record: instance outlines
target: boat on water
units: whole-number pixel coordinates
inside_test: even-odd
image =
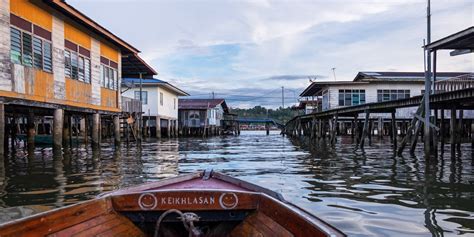
[[[345,236],[342,232],[308,212],[284,200],[280,194],[254,184],[216,172],[208,171],[202,171],[111,192],[100,195],[95,199],[45,212],[0,225],[0,236],[156,236],[309,236]]]

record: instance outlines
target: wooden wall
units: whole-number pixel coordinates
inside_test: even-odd
[[[73,20],[63,16],[40,1],[20,0],[5,0],[10,7],[10,13],[22,18],[47,30],[52,32],[53,55],[53,73],[46,72],[42,70],[8,62],[7,64],[11,70],[11,78],[5,78],[11,80],[11,84],[5,84],[0,91],[0,96],[73,106],[84,108],[118,112],[120,111],[120,103],[119,92],[101,87],[100,62],[100,56],[105,57],[115,62],[118,67],[118,74],[120,75],[120,66],[121,54],[119,49],[111,43],[91,32],[86,28],[73,21]],[[60,67],[64,62],[64,40],[70,41],[90,51],[91,67],[91,83],[87,83],[71,79],[64,76],[64,66]],[[10,25],[0,25],[2,32],[10,32]],[[2,56],[9,59],[10,55],[3,55],[5,51],[2,52]],[[97,42],[96,47],[92,47],[92,41]],[[62,23],[53,25],[55,20]],[[61,37],[55,37],[56,34]]]

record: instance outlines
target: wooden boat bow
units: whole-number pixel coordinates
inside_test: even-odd
[[[46,212],[9,223],[0,226],[0,236],[25,236],[29,235],[58,236],[68,236],[72,235],[85,236],[99,235],[104,236],[153,236],[156,229],[163,236],[197,236],[197,230],[204,236],[344,236],[343,233],[313,215],[286,201],[280,194],[245,181],[216,172],[198,172],[103,194],[96,199]],[[183,227],[183,221],[177,218],[185,213],[193,213],[192,223],[194,234]]]

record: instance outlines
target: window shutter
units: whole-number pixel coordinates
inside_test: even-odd
[[[84,61],[84,65],[85,81],[87,83],[91,83],[91,64],[89,59],[85,59]]]
[[[23,53],[23,64],[27,66],[33,66],[32,47],[32,37],[31,35],[24,32],[22,33]]]
[[[48,72],[52,72],[52,48],[51,43],[44,41],[43,44],[43,70],[44,70]]]
[[[20,64],[22,60],[21,59],[21,32],[18,30],[14,28],[11,28],[11,54],[10,52],[11,61],[14,63]]]
[[[71,53],[67,50],[64,51],[65,63],[65,76],[71,78],[72,78],[71,65]]]
[[[41,39],[37,37],[33,37],[33,59],[34,67],[37,68],[42,69],[43,67],[43,48],[42,41]]]

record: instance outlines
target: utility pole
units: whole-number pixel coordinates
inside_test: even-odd
[[[431,52],[425,48],[424,49],[426,56],[426,63],[427,67],[425,73],[425,87],[424,98],[425,106],[424,129],[424,149],[426,159],[431,153],[431,146],[430,142],[431,142],[430,121],[431,112],[430,105],[430,99],[429,99],[431,91]],[[430,0],[427,0],[427,45],[431,44],[431,23]]]
[[[280,87],[282,88],[282,109],[284,109],[284,86]]]
[[[333,67],[332,69],[335,82],[336,81],[336,77],[335,70],[337,68]]]
[[[143,105],[143,99],[142,95],[143,91],[142,82],[142,73],[139,73],[139,81],[140,93],[139,97],[141,105],[140,113],[139,118],[138,125],[138,129],[137,133],[139,141],[141,142],[142,135],[143,117],[142,113]]]

